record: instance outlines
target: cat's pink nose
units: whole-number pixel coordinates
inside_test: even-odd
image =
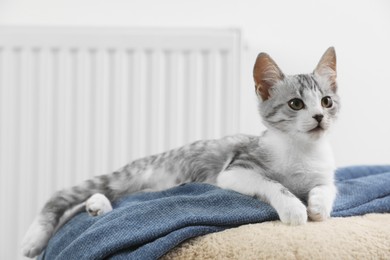
[[[324,116],[325,115],[319,114],[317,114],[312,117],[319,123],[321,122]]]

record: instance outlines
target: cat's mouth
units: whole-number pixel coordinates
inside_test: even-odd
[[[319,123],[316,127],[308,131],[310,133],[317,133],[321,132],[325,130]]]

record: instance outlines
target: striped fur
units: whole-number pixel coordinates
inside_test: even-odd
[[[254,69],[254,76],[259,102],[260,114],[268,130],[260,136],[236,135],[216,140],[202,140],[159,154],[136,160],[110,174],[96,177],[81,184],[55,193],[45,205],[27,233],[23,245],[23,254],[32,258],[42,251],[50,238],[63,221],[59,221],[66,211],[83,203],[95,193],[101,193],[111,201],[115,200],[124,195],[145,190],[162,190],[188,182],[204,182],[260,198],[273,206],[278,213],[282,222],[289,224],[304,224],[309,216],[312,220],[323,220],[329,216],[336,191],[333,182],[334,163],[331,150],[326,140],[326,133],[336,118],[339,110],[339,98],[336,92],[335,73],[335,58],[334,49],[330,48],[324,55],[314,73],[290,76],[285,76],[273,60],[267,54],[259,54]],[[304,109],[294,110],[289,105],[289,100],[299,98],[304,104]],[[325,108],[320,104],[323,97],[330,97],[333,101],[333,107]]]

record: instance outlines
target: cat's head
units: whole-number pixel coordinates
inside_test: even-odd
[[[275,130],[297,138],[302,137],[310,140],[314,140],[318,139],[324,135],[336,119],[339,109],[339,97],[337,94],[336,71],[336,56],[334,48],[330,47],[323,55],[314,71],[309,74],[304,74],[289,76],[284,74],[268,54],[264,53],[260,53],[257,58],[254,68],[254,78],[257,96],[258,96],[260,113],[264,123],[269,129]]]

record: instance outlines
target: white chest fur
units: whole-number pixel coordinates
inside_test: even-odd
[[[280,182],[296,194],[303,195],[310,191],[315,186],[328,184],[333,182],[333,175],[335,167],[333,155],[330,145],[325,137],[314,141],[310,140],[294,139],[278,133],[269,132],[263,138],[261,142],[265,145],[270,155],[272,163],[272,177]]]

